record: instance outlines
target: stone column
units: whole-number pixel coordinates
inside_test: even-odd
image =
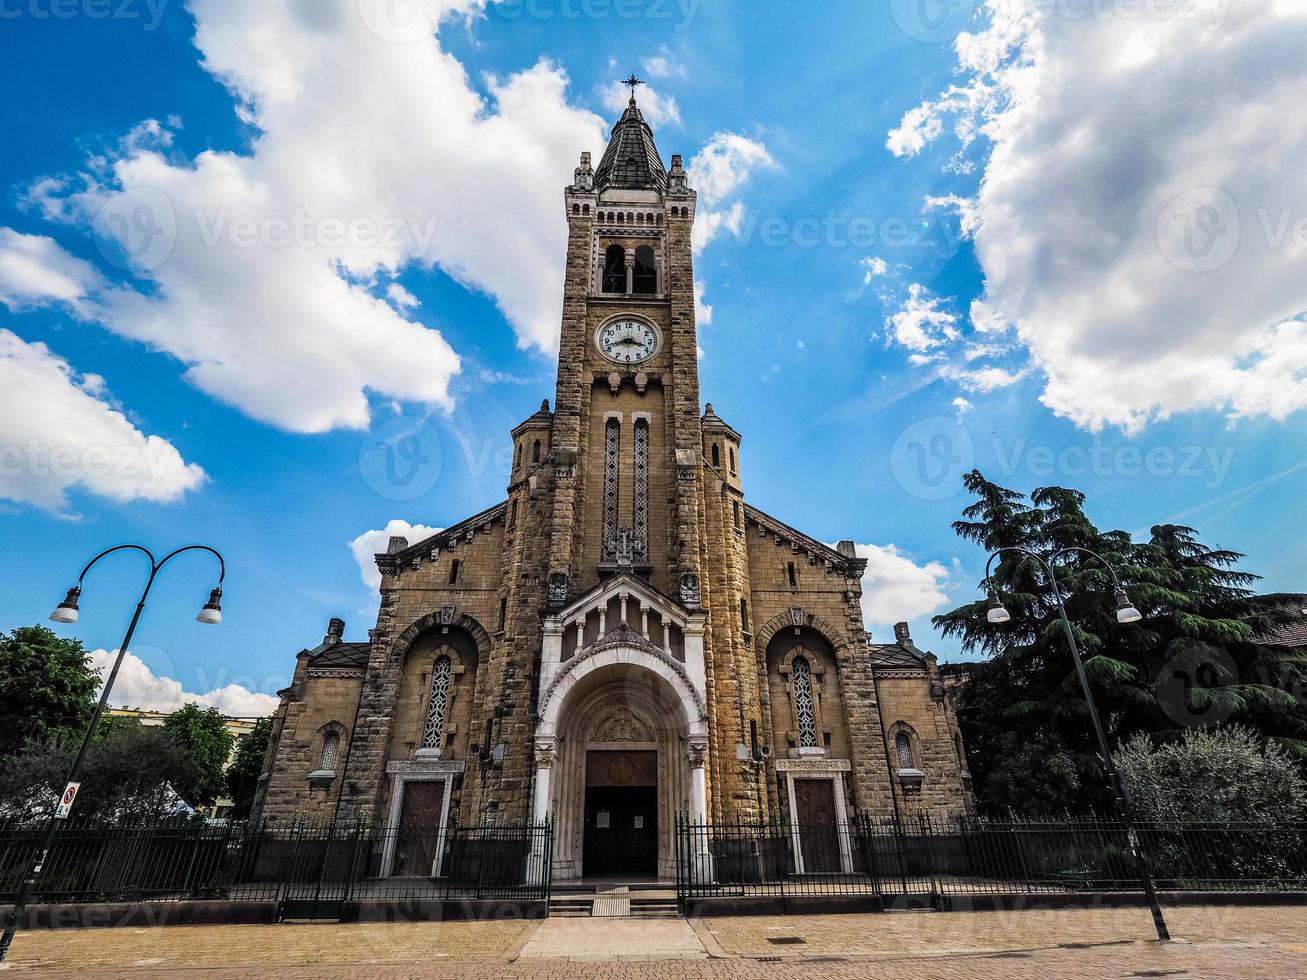
[[[707,807],[706,769],[708,750],[707,736],[690,736],[687,741],[686,752],[691,772],[690,795],[691,853],[691,871],[694,881],[705,883],[713,881],[712,863],[708,848],[708,832],[704,826],[708,822]]]
[[[631,295],[634,291],[634,280],[635,258],[634,250],[628,247],[625,254],[626,294]]]
[[[549,737],[536,739],[534,750],[536,770],[535,775],[535,791],[533,809],[533,824],[538,828],[542,828],[550,818],[552,806],[552,772],[557,752],[557,740]],[[528,882],[543,884],[552,870],[545,867],[546,851],[543,830],[537,829],[533,833],[531,854],[528,866]]]

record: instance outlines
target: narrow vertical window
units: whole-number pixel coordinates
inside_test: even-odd
[[[731,474],[735,475],[737,471],[737,467],[736,454],[734,448],[729,449],[730,470]]]
[[[441,748],[444,736],[446,714],[452,674],[452,665],[449,656],[438,657],[433,665],[429,699],[424,726],[422,748]]]
[[[605,428],[604,457],[604,478],[602,532],[602,552],[604,561],[611,562],[616,560],[618,547],[618,470],[620,458],[620,421],[614,418],[607,421]]]
[[[649,424],[647,420],[639,419],[635,422],[634,433],[634,454],[633,561],[641,563],[648,561],[649,504],[648,499],[649,453]]]
[[[335,772],[339,751],[340,736],[338,732],[332,731],[324,735],[318,770],[326,772]]]
[[[515,498],[510,501],[508,526],[511,528],[516,526],[517,520],[517,508],[518,506],[516,498]]]
[[[895,737],[895,751],[899,769],[914,769],[911,741],[910,736],[905,732],[900,731]]]
[[[498,629],[502,632],[506,625],[507,599],[508,598],[504,597],[500,600],[498,620]]]
[[[795,564],[792,562],[787,562],[787,573],[789,586],[792,588],[797,588],[797,580]]]
[[[454,559],[451,564],[448,584],[452,585],[457,583],[460,569],[460,559]]]
[[[749,623],[748,606],[747,599],[743,598],[739,599],[740,607],[740,616],[742,628],[744,632],[748,633],[750,629]]]
[[[541,462],[541,444],[540,440],[535,440],[532,449],[532,464]]]
[[[657,273],[654,249],[647,245],[641,245],[635,249],[635,263],[633,277],[633,293],[651,295],[657,293]]]
[[[713,443],[711,447],[711,457],[712,465],[717,468],[720,468],[720,456],[718,444]]]
[[[791,686],[794,708],[798,730],[800,747],[818,747],[810,663],[805,657],[795,656],[791,664]]]
[[[522,453],[522,445],[519,443],[516,447],[515,453],[514,468],[515,471],[519,469],[521,465]]]
[[[741,525],[741,515],[740,506],[738,501],[732,501],[733,515],[734,524],[737,530]]]
[[[602,291],[606,293],[626,293],[626,287],[625,248],[618,244],[613,244],[606,249],[605,254],[602,279]]]

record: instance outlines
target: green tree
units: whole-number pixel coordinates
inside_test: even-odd
[[[173,739],[180,749],[186,764],[172,781],[172,787],[189,806],[198,808],[213,805],[225,788],[224,771],[232,750],[233,738],[221,713],[215,707],[204,708],[189,702],[169,715],[162,728]]]
[[[102,821],[155,818],[177,812],[181,800],[171,785],[185,774],[190,764],[179,742],[159,726],[147,727],[132,719],[106,718],[101,721],[83,764],[79,779],[82,784],[73,810],[74,820]],[[59,796],[79,745],[73,741],[29,741],[20,752],[0,761],[0,819],[27,821],[45,817]]]
[[[1305,711],[1292,692],[1302,685],[1301,654],[1255,642],[1288,616],[1282,607],[1254,596],[1249,589],[1257,577],[1234,568],[1242,555],[1203,546],[1192,529],[1163,525],[1153,528],[1149,541],[1137,544],[1123,531],[1100,531],[1084,513],[1084,494],[1061,487],[1040,488],[1027,496],[994,484],[976,470],[964,477],[967,489],[977,497],[954,526],[957,534],[989,551],[1018,545],[1043,555],[1065,548],[1087,548],[1104,556],[1117,570],[1144,620],[1126,626],[1116,623],[1111,574],[1091,556],[1073,552],[1057,564],[1057,579],[1111,745],[1140,732],[1161,735],[1234,721],[1247,722],[1292,749],[1301,746]],[[1052,583],[1039,563],[1011,551],[995,562],[992,582],[1012,615],[1009,624],[989,624],[983,598],[935,618],[935,625],[970,653],[984,656],[961,695],[958,711],[981,806],[1035,812],[1051,808],[1106,807],[1111,801],[1088,712],[1058,614]]]
[[[274,721],[270,716],[259,719],[248,734],[238,739],[232,762],[226,772],[227,795],[233,802],[232,816],[241,819],[249,816],[263,767]]]
[[[1172,821],[1293,823],[1307,816],[1307,786],[1296,760],[1275,741],[1265,741],[1247,727],[1234,725],[1218,730],[1187,730],[1180,738],[1159,744],[1143,733],[1134,736],[1114,754],[1115,761],[1130,785],[1136,809],[1145,820],[1163,822]]]
[[[44,626],[19,627],[10,633],[0,633],[0,716],[6,720],[0,727],[0,759],[19,752],[27,740],[60,740],[71,735],[82,736],[94,710],[99,681],[79,640],[61,638]]]

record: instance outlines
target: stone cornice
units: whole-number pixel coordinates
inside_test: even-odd
[[[433,557],[433,553],[461,538],[470,539],[476,532],[488,530],[493,523],[504,520],[509,505],[506,500],[400,551],[375,555],[376,566],[383,575],[395,574],[399,569],[407,565],[418,566],[423,559]]]
[[[745,504],[746,523],[752,523],[764,532],[776,537],[779,541],[789,541],[830,566],[836,567],[860,578],[865,568],[868,560],[848,556],[762,512],[751,505]]]

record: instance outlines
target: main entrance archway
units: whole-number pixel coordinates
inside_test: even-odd
[[[693,690],[667,663],[646,649],[620,648],[570,664],[543,708],[537,733],[536,818],[551,817],[556,825],[553,870],[556,878],[675,876],[674,828],[676,812],[701,810],[705,745],[702,705]]]
[[[563,698],[557,729],[557,759],[554,772],[555,874],[559,878],[675,875],[673,830],[676,811],[690,808],[689,765],[683,748],[689,722],[674,688],[647,667],[618,661],[587,673]]]

